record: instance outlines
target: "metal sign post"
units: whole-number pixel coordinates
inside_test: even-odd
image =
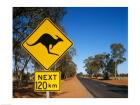
[[[46,93],[46,98],[50,98],[50,94],[48,90]]]
[[[46,91],[46,98],[50,98],[50,95],[49,91]],[[46,69],[43,70],[46,71]]]
[[[46,91],[46,98],[50,98],[50,92],[48,91]],[[54,71],[56,71],[56,63],[54,66]]]

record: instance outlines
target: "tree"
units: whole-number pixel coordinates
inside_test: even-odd
[[[85,71],[90,75],[88,76],[92,77],[94,73],[95,77],[96,76],[97,79],[98,75],[98,74],[100,70],[100,65],[101,67],[99,59],[96,58],[98,57],[93,57],[91,56],[89,57],[88,58],[84,60],[85,66],[84,65]]]
[[[95,57],[98,61],[99,63],[99,70],[100,68],[103,74],[103,78],[105,79],[109,79],[109,71],[108,64],[110,60],[110,54],[108,53],[103,53],[99,54],[96,54]]]
[[[85,70],[87,73],[87,75],[88,73],[90,77],[92,77],[93,73],[93,72],[90,65],[91,65],[92,60],[93,62],[93,57],[92,56],[88,57],[88,58],[84,60],[85,65],[84,66]]]
[[[115,44],[113,44],[109,47],[111,47],[111,54],[107,53],[101,53],[94,55],[96,56],[91,56],[84,60],[85,65],[84,68],[85,66],[85,71],[88,73],[91,78],[93,74],[97,77],[99,74],[99,72],[102,72],[104,80],[105,79],[109,79],[110,74],[111,75],[114,75],[116,79],[117,71],[117,65],[122,63],[127,59],[124,56],[125,51],[126,51],[122,44],[118,43],[120,44],[113,43]]]
[[[76,54],[76,49],[72,47],[60,60],[56,63],[56,70],[60,70],[61,72],[61,78],[64,79],[68,78],[69,77],[75,76],[76,74],[77,65],[73,62],[73,58]],[[55,67],[51,68],[54,69],[54,68]]]
[[[125,54],[126,50],[122,44],[118,43],[114,43],[110,46],[111,50],[111,59],[112,59],[114,63],[114,68],[115,66],[114,71],[114,76],[116,80],[117,71],[117,67],[119,63],[120,64],[124,62],[125,60],[126,62],[126,58],[124,56],[124,52]]]
[[[81,72],[76,74],[78,75],[76,76],[82,77],[83,75],[83,73]]]
[[[19,80],[21,85],[21,83],[23,79],[23,74],[29,63],[33,63],[29,61],[33,59],[21,48],[21,42],[31,33],[44,18],[51,18],[52,21],[58,25],[60,29],[63,29],[61,25],[60,26],[60,21],[61,21],[66,12],[64,8],[60,8],[52,7],[53,8],[40,7],[34,8],[36,7],[14,7],[13,10],[13,52],[14,68],[13,68],[16,75],[17,80]],[[39,66],[35,63],[34,64],[35,66]]]

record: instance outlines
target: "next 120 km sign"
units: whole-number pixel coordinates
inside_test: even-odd
[[[59,91],[60,89],[60,80],[61,76],[60,78],[60,72],[54,72],[50,71],[52,72],[46,71],[39,71],[35,72],[35,78],[34,91],[38,92],[53,91]]]

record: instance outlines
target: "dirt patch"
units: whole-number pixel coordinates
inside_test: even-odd
[[[92,98],[93,97],[87,90],[80,82],[77,78],[78,77],[74,77],[64,80],[61,81],[61,91],[59,92],[58,93],[56,96],[53,97],[58,98]]]
[[[41,98],[45,97],[45,92],[34,92],[34,83],[33,82],[28,84],[25,86],[20,87],[22,88],[15,88],[17,87],[13,86],[13,97],[16,98]]]

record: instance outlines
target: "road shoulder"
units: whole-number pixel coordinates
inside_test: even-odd
[[[61,91],[59,92],[58,93],[54,98],[93,98],[93,97],[88,91],[80,82],[77,78],[76,76],[69,79],[65,80],[63,80],[61,82]]]

